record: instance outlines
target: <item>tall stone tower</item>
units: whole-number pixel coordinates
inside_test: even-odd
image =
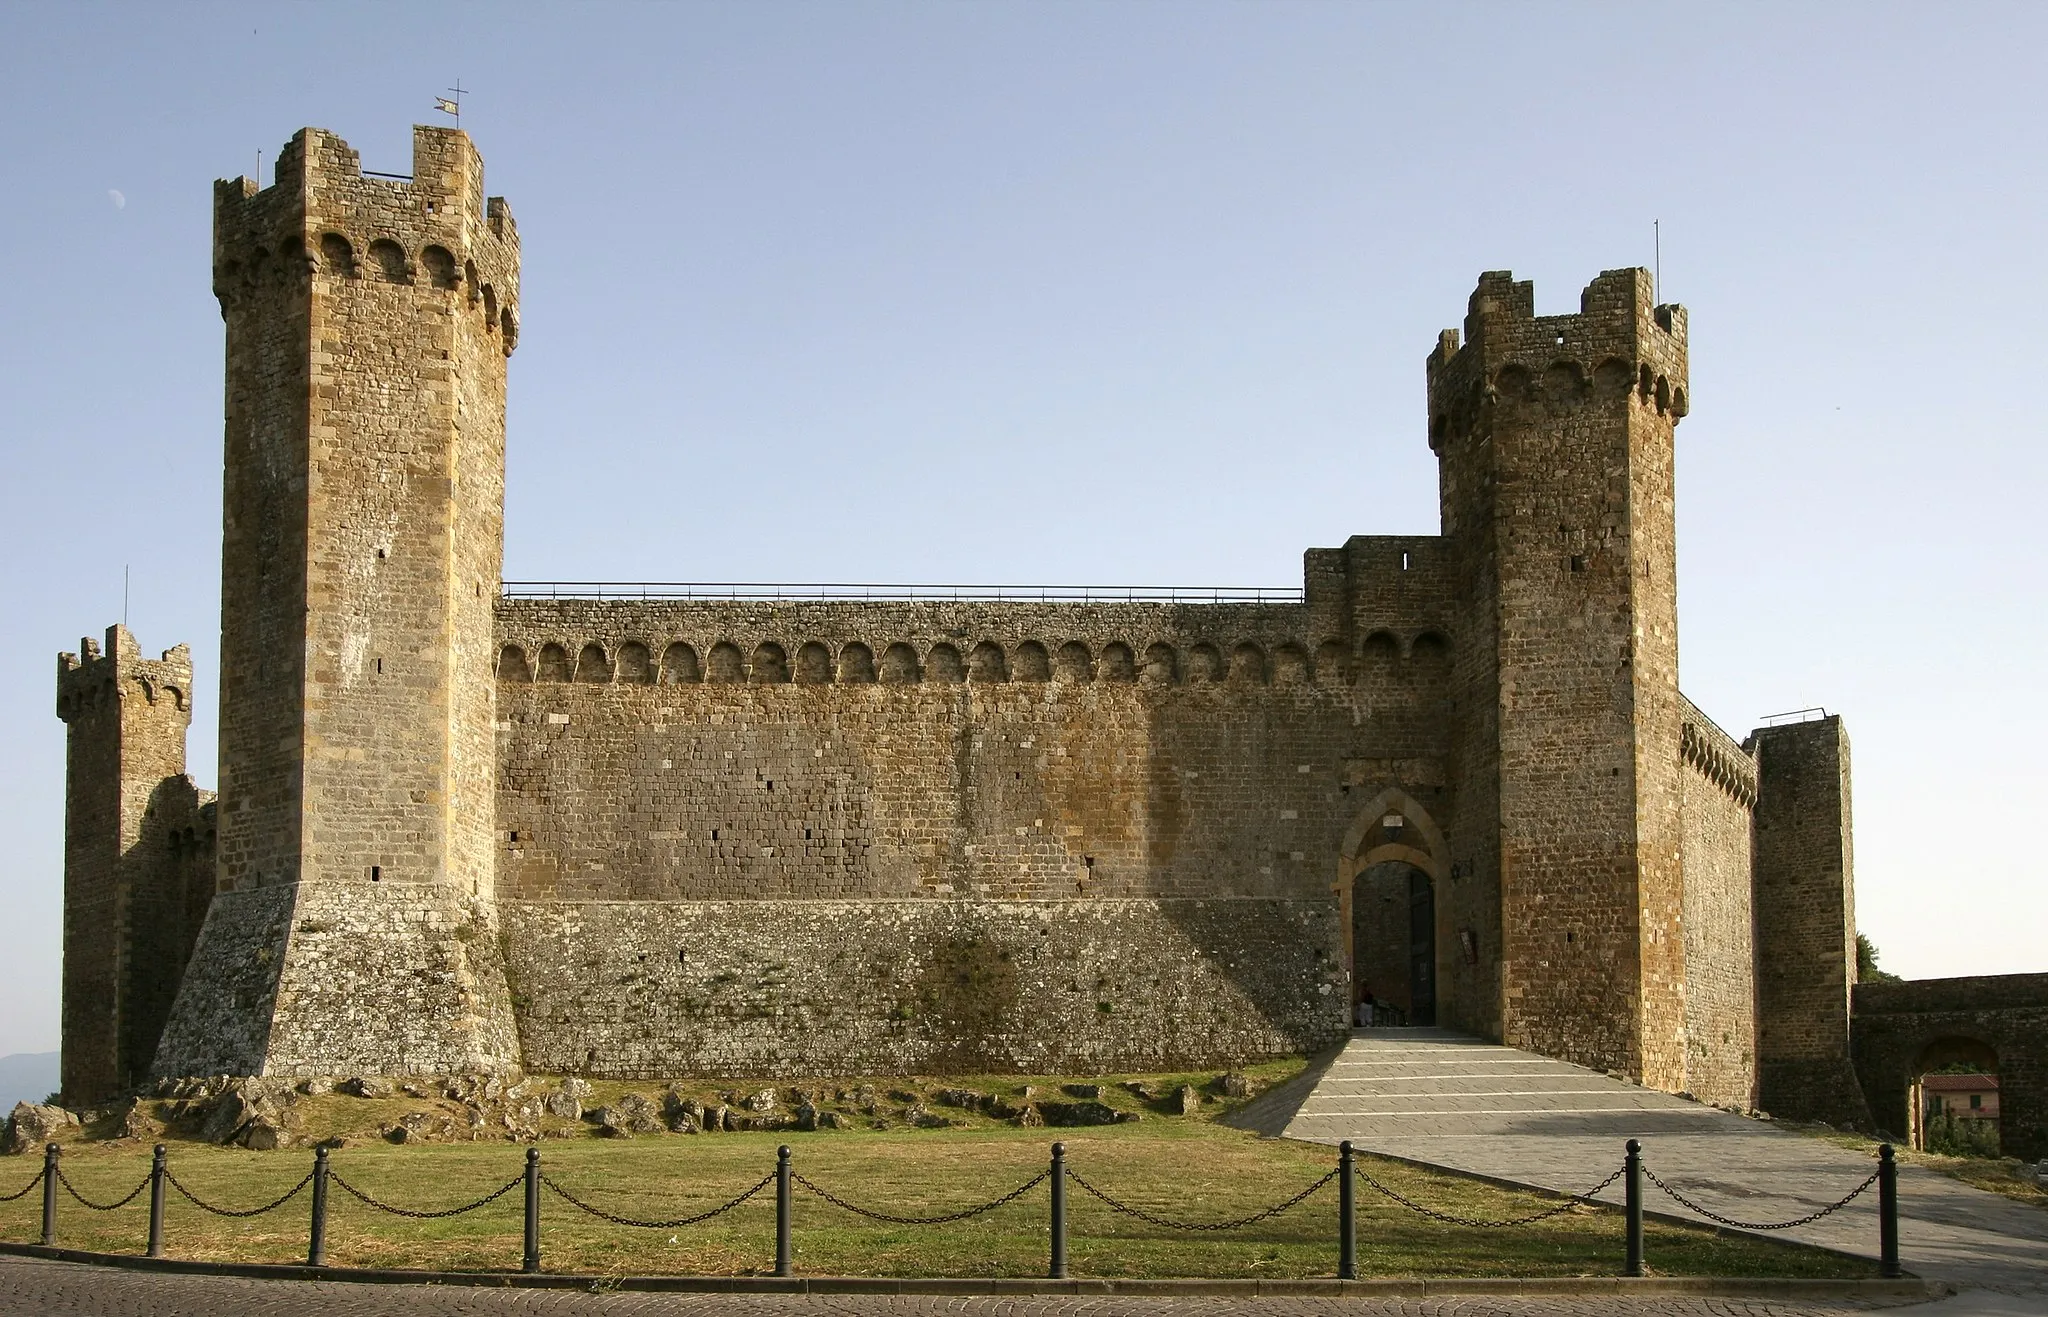
[[[1458,565],[1461,643],[1455,680],[1461,789],[1454,826],[1476,882],[1499,885],[1498,1019],[1461,1021],[1533,1050],[1624,1073],[1666,1090],[1684,1087],[1684,991],[1673,467],[1674,426],[1687,410],[1687,327],[1683,308],[1655,305],[1649,272],[1633,269],[1604,272],[1584,291],[1579,314],[1536,317],[1532,286],[1503,271],[1484,274],[1471,298],[1463,338],[1446,330],[1427,366],[1432,445],[1439,457],[1442,522]]]
[[[215,185],[214,282],[226,324],[225,495],[222,592],[219,894],[158,1062],[161,1073],[457,1072],[506,1068],[518,1057],[493,916],[493,606],[501,568],[506,364],[518,333],[518,235],[502,198],[484,198],[482,161],[465,133],[417,126],[411,179],[365,176],[355,152],[333,134],[305,128],[281,152],[271,188],[245,178]],[[211,1017],[236,995],[261,1002],[244,1020]]]
[[[104,652],[91,638],[80,641],[80,653],[59,655],[56,713],[67,723],[62,1088],[69,1099],[88,1103],[116,1094],[145,1077],[212,885],[211,872],[198,872],[204,798],[184,775],[192,672],[184,645],[147,659],[124,626],[108,628]]]

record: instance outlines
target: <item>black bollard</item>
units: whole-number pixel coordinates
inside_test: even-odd
[[[1353,1146],[1349,1140],[1340,1143],[1339,1175],[1340,1243],[1338,1275],[1341,1280],[1357,1279],[1355,1249],[1355,1193],[1353,1159]]]
[[[793,1263],[791,1237],[792,1186],[791,1179],[791,1150],[786,1144],[779,1148],[776,1175],[776,1258],[774,1274],[778,1277],[793,1276]]]
[[[1631,1138],[1625,1145],[1625,1205],[1626,1257],[1624,1275],[1638,1278],[1644,1274],[1643,1216],[1641,1184],[1641,1143]]]
[[[1066,1279],[1068,1274],[1066,1239],[1066,1187],[1065,1152],[1063,1143],[1056,1142],[1052,1145],[1050,1171],[1050,1255],[1048,1276],[1052,1279]]]
[[[327,1218],[329,1163],[329,1149],[323,1146],[316,1148],[312,1183],[311,1216],[307,1262],[308,1267],[320,1267],[324,1265],[324,1246]]]
[[[42,1229],[41,1242],[44,1247],[54,1247],[56,1229],[55,1222],[57,1198],[59,1146],[54,1142],[46,1144],[43,1177]]]
[[[154,1146],[150,1185],[149,1224],[147,1256],[151,1258],[163,1258],[163,1226],[167,1169],[167,1147],[159,1144]]]
[[[526,1155],[524,1194],[524,1248],[522,1270],[529,1274],[539,1273],[541,1265],[540,1226],[540,1151],[536,1148],[529,1148]]]
[[[1880,1146],[1878,1176],[1880,1223],[1880,1275],[1885,1278],[1898,1278],[1902,1276],[1899,1254],[1897,1174],[1894,1150],[1889,1143]]]

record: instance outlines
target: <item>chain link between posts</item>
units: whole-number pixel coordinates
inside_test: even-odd
[[[1814,1222],[1843,1208],[1877,1183],[1881,1172],[1874,1172],[1847,1195],[1833,1203],[1801,1217],[1777,1223],[1754,1223],[1740,1221],[1717,1213],[1693,1200],[1655,1174],[1648,1166],[1643,1166],[1643,1174],[1663,1192],[1690,1210],[1720,1225],[1743,1230],[1764,1232],[1790,1229]]]
[[[1378,1192],[1405,1207],[1422,1215],[1445,1223],[1474,1228],[1507,1228],[1529,1225],[1573,1211],[1584,1203],[1589,1203],[1599,1194],[1622,1178],[1624,1170],[1618,1169],[1599,1184],[1582,1193],[1569,1196],[1567,1200],[1552,1208],[1518,1218],[1496,1219],[1469,1218],[1441,1212],[1418,1203],[1381,1183],[1361,1168],[1355,1172],[1364,1182]]]
[[[799,1173],[792,1173],[792,1180],[825,1201],[861,1217],[888,1223],[906,1225],[932,1225],[956,1222],[989,1212],[1016,1200],[1050,1178],[1050,1170],[1039,1173],[1023,1184],[1002,1196],[984,1203],[951,1213],[926,1217],[893,1215],[861,1207],[822,1188]]]
[[[116,1210],[125,1206],[136,1199],[150,1184],[153,1176],[147,1175],[126,1196],[112,1203],[98,1203],[84,1196],[70,1181],[60,1166],[57,1172],[58,1182],[72,1198],[90,1210],[105,1212]]]
[[[281,1207],[308,1187],[314,1179],[314,1173],[310,1172],[300,1181],[283,1195],[267,1204],[253,1209],[239,1210],[224,1208],[206,1202],[198,1197],[166,1169],[165,1177],[171,1187],[195,1206],[213,1215],[231,1218],[250,1218],[261,1215]]]
[[[1112,1210],[1162,1228],[1186,1231],[1213,1232],[1237,1229],[1285,1212],[1317,1193],[1337,1178],[1339,1171],[1334,1169],[1299,1193],[1281,1203],[1241,1218],[1215,1222],[1184,1222],[1158,1216],[1118,1200],[1093,1185],[1070,1168],[1066,1174],[1083,1190],[1108,1205]]]
[[[37,1188],[43,1181],[45,1172],[39,1170],[23,1189],[12,1194],[0,1195],[0,1202],[9,1202],[16,1201],[26,1196]]]
[[[524,1183],[524,1176],[517,1177],[496,1189],[477,1199],[457,1207],[443,1210],[413,1210],[382,1202],[352,1185],[337,1172],[330,1172],[330,1180],[364,1205],[389,1214],[417,1220],[444,1219],[476,1210],[494,1201]]]
[[[776,1175],[772,1173],[735,1197],[718,1206],[697,1214],[666,1220],[642,1220],[613,1213],[585,1202],[544,1174],[540,1182],[559,1197],[588,1214],[614,1224],[647,1229],[670,1229],[696,1224],[733,1210],[754,1197],[775,1182]]]

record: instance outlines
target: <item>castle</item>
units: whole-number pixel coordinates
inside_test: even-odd
[[[1394,1020],[1448,1025],[1715,1102],[1791,1114],[1863,1111],[1849,1057],[1855,969],[1847,739],[1832,716],[1729,736],[1679,691],[1673,437],[1690,404],[1686,319],[1637,268],[1601,273],[1572,315],[1536,316],[1530,284],[1489,272],[1427,358],[1427,441],[1440,463],[1441,535],[1356,538],[1307,553],[1298,598],[525,598],[501,588],[507,364],[520,333],[519,233],[465,133],[418,127],[411,178],[367,175],[339,137],[307,128],[277,157],[274,184],[217,183],[213,277],[227,332],[218,800],[183,775],[193,676],[182,648],[148,660],[122,628],[59,659],[58,714],[68,723],[63,1088],[86,1101],[162,1076],[573,1072],[617,1076],[1159,1070],[1319,1049],[1343,1036],[1363,996]]]

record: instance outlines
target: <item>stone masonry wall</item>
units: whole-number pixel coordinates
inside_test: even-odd
[[[1752,810],[1756,796],[1755,765],[1738,744],[1688,701],[1683,701],[1683,843],[1686,1040],[1686,1089],[1702,1101],[1749,1110],[1756,1099],[1756,1026],[1752,894]]]
[[[1957,1043],[1980,1043],[1996,1054],[1999,1089],[2001,1152],[2030,1162],[2048,1157],[2048,973],[1857,984],[1853,990],[1852,1036],[1856,1071],[1878,1127],[1900,1138],[1908,1131],[1907,1094],[1918,1074],[1958,1053]]]
[[[1001,1071],[1066,1074],[1224,1064],[1327,1046],[1345,1032],[1342,971],[1329,952],[1337,940],[1330,901],[1090,899],[1055,901],[850,901],[505,902],[506,947],[529,1069],[641,1077],[672,1075],[843,1075]]]
[[[528,944],[539,910],[570,910],[569,902],[679,902],[694,928],[728,917],[772,929],[809,927],[815,901],[910,902],[882,907],[924,929],[990,919],[988,938],[1020,955],[1012,926],[1028,903],[1048,903],[1045,927],[1095,930],[1060,955],[1068,973],[1125,980],[1200,925],[1204,959],[1088,1023],[1072,1057],[1254,1054],[1344,1022],[1344,946],[1333,882],[1346,830],[1395,766],[1441,762],[1441,695],[1450,657],[1440,631],[1373,630],[1359,647],[1303,629],[1304,609],[1291,605],[517,601],[500,605],[500,897],[532,904],[508,925],[508,955],[522,1000],[542,1002],[532,968],[562,960]],[[769,940],[812,1001],[835,995],[839,960],[873,958],[874,922],[846,914],[845,944]],[[1311,929],[1318,938],[1250,975],[1191,902],[1220,902],[1258,947]],[[1185,1022],[1180,1004],[1219,974],[1266,1025]],[[858,1068],[888,1071],[958,1047],[862,1027],[857,1040],[890,1050],[862,1054]],[[613,975],[580,986],[573,1021],[626,1011],[626,999],[602,1002]],[[558,1031],[532,1003],[519,1009],[526,1046]],[[1404,785],[1424,796],[1445,791],[1441,771]],[[720,899],[762,907],[719,915]],[[1026,1051],[1009,1050],[1003,1066],[1028,1064]]]
[[[1443,660],[1436,652],[1369,658],[1378,680],[1347,681],[1342,668],[1312,669],[1291,608],[1133,606],[514,603],[500,610],[508,654],[576,651],[579,680],[500,682],[500,889],[522,899],[901,896],[1258,895],[1327,898],[1336,849],[1356,807],[1346,765],[1365,758],[1413,758],[1438,752],[1426,705]]]
[[[1760,1107],[1775,1115],[1867,1127],[1871,1118],[1851,1065],[1849,1011],[1856,966],[1849,744],[1839,716],[1755,730],[1749,742],[1758,765],[1754,880]]]

